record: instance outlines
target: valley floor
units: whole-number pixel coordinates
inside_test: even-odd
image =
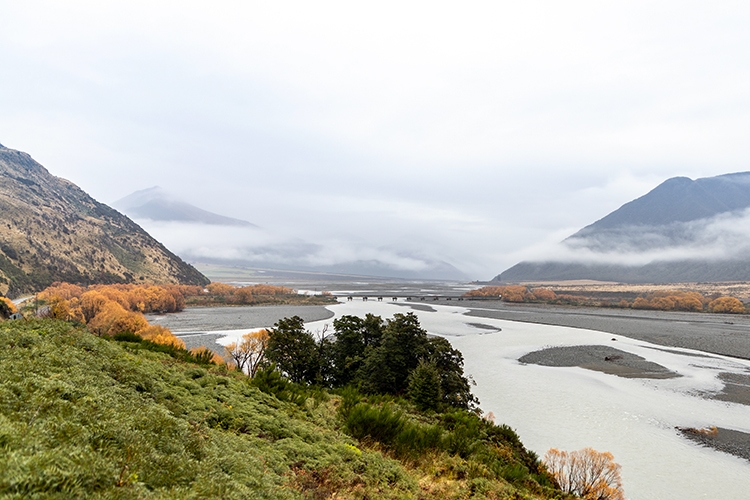
[[[750,461],[750,429],[732,424],[737,419],[725,417],[718,405],[726,405],[731,414],[745,414],[750,404],[750,368],[742,368],[750,357],[750,317],[746,316],[506,303],[488,300],[410,302],[400,298],[381,303],[356,300],[325,307],[242,307],[189,309],[182,313],[148,318],[173,329],[185,342],[204,343],[219,351],[229,335],[269,326],[282,317],[300,314],[313,332],[330,322],[333,315],[375,313],[386,317],[396,312],[416,311],[428,332],[445,336],[465,353],[468,370],[477,376],[479,397],[494,411],[507,405],[494,402],[497,381],[502,381],[505,393],[514,366],[523,365],[563,371],[557,373],[578,381],[571,369],[586,368],[589,373],[603,372],[605,379],[596,375],[586,378],[587,383],[621,385],[616,379],[633,378],[624,391],[617,389],[608,397],[615,399],[633,396],[630,391],[646,391],[639,398],[651,393],[647,387],[659,387],[658,391],[680,403],[689,401],[684,408],[689,414],[674,412],[663,415],[649,403],[641,408],[625,405],[629,413],[660,416],[648,418],[657,422],[658,431],[647,425],[637,432],[658,432],[668,445],[683,449],[675,434],[683,434],[681,442],[693,441]],[[697,434],[677,429],[717,425],[714,433]],[[551,444],[546,437],[529,435],[529,441],[546,443],[536,451],[543,453]],[[630,471],[641,465],[619,451]],[[612,450],[620,444],[604,441],[599,445]],[[503,343],[507,349],[491,355],[491,350]],[[540,398],[550,398],[554,389],[549,387]],[[607,425],[615,425],[612,415],[603,418]],[[596,441],[583,437],[582,442],[596,447]],[[483,379],[481,370],[497,370]],[[536,330],[548,332],[536,339]],[[531,402],[528,393],[522,400]],[[698,408],[711,409],[707,414]],[[581,412],[573,410],[571,417]],[[520,425],[521,419],[510,425]]]

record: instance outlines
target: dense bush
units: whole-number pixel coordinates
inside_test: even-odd
[[[15,305],[11,300],[5,297],[0,297],[0,319],[7,319],[13,314],[17,312]]]
[[[398,458],[415,460],[428,454],[440,454],[465,460],[468,466],[463,473],[465,479],[472,480],[478,479],[505,480],[530,486],[538,491],[551,490],[552,481],[535,454],[525,450],[515,432],[505,425],[499,426],[470,412],[455,410],[440,414],[429,420],[417,419],[399,407],[397,401],[373,404],[362,401],[353,401],[350,393],[338,411],[348,433],[366,443],[376,443],[385,447]]]
[[[364,319],[353,316],[344,316],[334,321],[334,335],[321,334],[316,338],[304,328],[303,319],[297,316],[280,320],[268,333],[268,342],[265,357],[293,382],[315,384],[331,388],[355,385],[370,394],[412,395],[419,406],[436,410],[449,407],[468,409],[474,408],[478,402],[471,392],[469,380],[463,375],[463,356],[443,338],[429,338],[414,313],[396,314],[385,322],[379,316],[367,315]],[[431,372],[411,377],[420,364],[425,362]],[[427,375],[429,382],[423,379]]]
[[[93,285],[87,288],[66,283],[57,283],[37,294],[36,299],[29,307],[36,314],[46,310],[46,315],[52,318],[82,323],[86,324],[91,332],[99,336],[112,336],[124,333],[132,333],[152,342],[185,348],[183,341],[172,334],[167,328],[156,325],[150,325],[142,313],[147,312],[174,312],[184,308],[184,299],[179,288],[191,289],[196,287],[137,285]]]
[[[745,307],[743,303],[737,299],[732,297],[719,297],[708,304],[709,311],[716,313],[731,313],[736,314],[745,312]]]
[[[224,283],[210,283],[199,293],[186,295],[186,300],[189,305],[219,305],[223,304],[232,305],[279,304],[320,304],[335,303],[335,299],[329,295],[300,295],[295,290],[286,287],[262,284],[243,286],[234,286]]]

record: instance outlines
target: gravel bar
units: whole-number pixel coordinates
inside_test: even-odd
[[[673,378],[679,375],[656,363],[648,361],[640,356],[607,346],[597,345],[581,345],[575,346],[553,347],[532,352],[520,358],[519,362],[558,367],[579,367],[628,378]]]
[[[616,309],[518,304],[484,301],[464,301],[460,305],[471,310],[465,314],[472,316],[580,328],[606,332],[669,347],[675,347],[699,350],[704,352],[746,359],[750,359],[750,316],[744,315],[651,311],[624,309]]]
[[[198,307],[186,309],[182,312],[157,315],[153,314],[145,315],[149,322],[167,327],[175,333],[205,333],[215,331],[259,328],[272,326],[280,319],[299,315],[305,322],[323,320],[333,317],[334,313],[323,306],[298,306],[280,305],[274,306]]]

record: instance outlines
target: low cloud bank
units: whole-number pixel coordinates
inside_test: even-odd
[[[257,227],[236,227],[177,222],[158,222],[144,219],[136,221],[175,253],[190,261],[223,262],[234,265],[291,270],[309,270],[400,277],[446,279],[464,279],[463,273],[451,265],[431,256],[413,254],[389,247],[374,247],[362,242],[339,239],[322,239],[312,242]]]
[[[562,241],[547,241],[519,253],[519,260],[529,262],[543,262],[548,261],[587,264],[611,264],[629,266],[640,266],[655,262],[698,261],[719,261],[746,258],[750,249],[750,208],[740,212],[725,213],[709,218],[660,226],[630,226],[593,232],[585,229]]]

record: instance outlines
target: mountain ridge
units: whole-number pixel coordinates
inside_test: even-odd
[[[218,225],[248,227],[259,227],[250,222],[243,220],[225,216],[208,211],[186,202],[174,198],[163,189],[158,186],[137,191],[118,200],[112,204],[115,208],[136,219],[148,219],[156,221],[181,222],[195,222],[212,225]]]
[[[95,200],[73,183],[53,175],[27,153],[0,146],[0,283],[0,293],[10,296],[37,291],[56,281],[66,281],[85,284],[96,283],[175,283],[206,284],[210,281],[194,268],[175,255],[131,220],[116,210]]]
[[[553,259],[520,262],[495,277],[492,281],[537,281],[586,279],[635,283],[659,282],[718,281],[750,281],[750,260],[741,254],[741,247],[731,247],[750,243],[747,236],[738,237],[741,231],[728,226],[750,216],[750,172],[738,172],[693,180],[686,177],[674,177],[666,180],[644,195],[635,199],[563,240],[562,250],[576,260]],[[627,264],[626,256],[641,261],[648,257],[650,261]],[[713,255],[706,254],[713,247]],[[588,252],[588,259],[580,251]]]

